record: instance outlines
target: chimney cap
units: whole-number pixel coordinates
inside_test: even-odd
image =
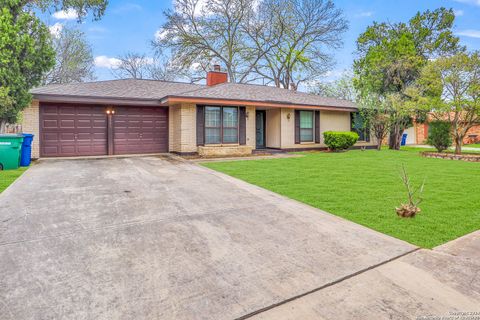
[[[218,64],[214,64],[213,66],[213,70],[217,72],[220,72],[221,70],[221,66]]]

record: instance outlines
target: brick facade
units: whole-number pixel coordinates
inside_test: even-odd
[[[39,100],[33,100],[30,106],[22,111],[21,118],[22,131],[25,133],[29,133],[34,134],[34,138],[32,146],[32,158],[36,159],[40,157],[39,135],[40,135],[39,128],[40,123],[39,120]]]
[[[416,134],[416,143],[419,144],[426,144],[426,141],[428,137],[429,124],[428,123],[424,124],[419,124],[415,123],[414,126],[415,126]],[[480,125],[476,125],[468,131],[467,135],[464,139],[464,144],[476,143],[480,143]]]
[[[192,103],[182,103],[169,106],[169,151],[180,153],[200,153],[211,156],[215,155],[242,155],[249,154],[256,146],[256,106],[246,106],[246,145],[206,146],[200,149],[197,145],[196,138],[196,105]],[[286,108],[268,110],[266,127],[267,147],[290,149],[320,148],[325,146],[321,136],[321,143],[299,144],[294,144],[294,110]],[[32,158],[38,158],[40,153],[39,142],[39,102],[35,99],[30,106],[22,112],[22,124],[23,132],[35,134],[32,149]],[[320,125],[321,135],[325,130],[350,131],[350,112],[321,111],[320,118]],[[359,142],[356,146],[365,146],[376,145],[372,138],[372,142]]]
[[[196,137],[196,108],[195,104],[185,103],[186,104],[173,105],[169,107],[169,152],[188,153],[197,152]]]

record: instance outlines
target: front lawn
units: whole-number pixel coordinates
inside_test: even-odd
[[[480,148],[480,144],[468,144],[470,145],[465,145],[465,147],[476,148]]]
[[[363,151],[357,150],[340,153],[305,153],[305,157],[267,160],[204,163],[203,165],[321,209],[363,225],[422,247],[431,248],[476,230],[480,229],[480,163],[424,158],[420,157],[417,150],[408,149],[400,151],[383,150],[379,152],[374,150]],[[396,216],[395,207],[406,200],[406,192],[399,175],[403,162],[414,184],[419,185],[425,178],[424,202],[420,205],[422,212],[414,219],[403,219]]]
[[[17,179],[27,168],[23,167],[15,170],[10,170],[0,171],[0,193],[4,191],[7,187]]]

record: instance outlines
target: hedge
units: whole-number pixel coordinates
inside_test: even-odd
[[[355,132],[345,132],[327,131],[323,133],[324,137],[324,143],[327,145],[329,149],[335,151],[348,149],[354,145],[359,139],[359,135]]]

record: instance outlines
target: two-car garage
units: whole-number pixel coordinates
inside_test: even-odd
[[[41,103],[40,108],[40,157],[49,157],[88,156],[130,154],[159,153],[168,152],[168,108],[162,107],[122,106],[91,105],[81,104],[47,103]]]

